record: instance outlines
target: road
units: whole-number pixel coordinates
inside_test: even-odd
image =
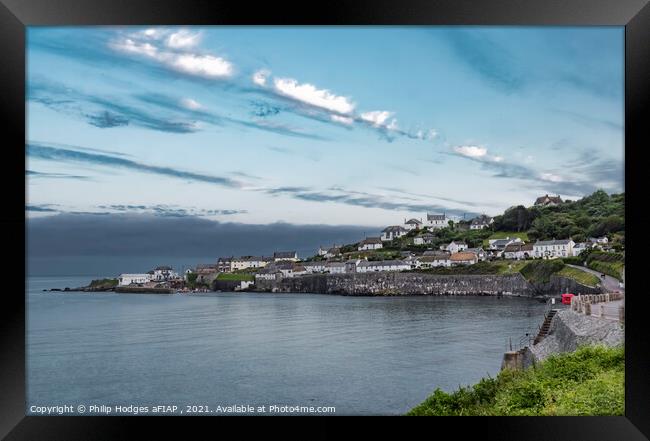
[[[602,273],[585,267],[573,265],[567,265],[569,266],[595,275],[600,279],[600,283],[607,292],[613,292],[618,291],[624,293],[626,289],[619,287],[619,281],[615,278],[605,274],[605,279],[601,278]]]

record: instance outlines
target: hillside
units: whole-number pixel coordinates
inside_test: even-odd
[[[590,237],[607,236],[615,249],[623,251],[625,236],[624,211],[625,207],[625,193],[609,195],[605,191],[600,190],[577,201],[566,201],[559,206],[537,207],[514,206],[506,210],[503,214],[495,216],[493,224],[489,227],[481,230],[469,230],[469,221],[452,222],[445,228],[429,231],[434,237],[429,245],[414,245],[413,239],[419,232],[414,230],[402,237],[389,242],[384,242],[381,250],[366,252],[357,252],[357,243],[342,246],[343,258],[352,259],[366,257],[370,260],[393,259],[400,257],[400,252],[407,251],[420,252],[430,249],[437,249],[442,245],[454,241],[464,241],[470,247],[487,247],[488,240],[508,237],[518,237],[527,242],[534,242],[538,240],[565,239],[571,237],[576,243],[585,241]]]

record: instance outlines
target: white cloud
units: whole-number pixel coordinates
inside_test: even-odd
[[[549,173],[543,173],[540,175],[540,179],[550,182],[564,182],[564,179],[560,176],[555,174]]]
[[[154,60],[174,70],[191,75],[214,79],[229,77],[235,72],[233,64],[221,57],[207,54],[198,54],[186,51],[179,52],[164,50],[149,42],[138,40],[137,35],[147,36],[147,32],[151,31],[148,39],[160,39],[164,31],[156,29],[149,29],[140,34],[135,34],[130,38],[119,39],[110,42],[108,46],[117,51]],[[187,47],[188,36],[177,38],[174,44],[180,44],[183,48]],[[173,36],[179,34],[181,31],[171,35]],[[154,43],[159,45],[160,41]]]
[[[233,73],[233,65],[223,58],[210,55],[200,55],[188,53],[174,56],[168,61],[168,64],[179,71],[194,75],[211,78],[230,77]]]
[[[454,147],[454,151],[459,154],[466,157],[477,159],[482,159],[486,157],[487,153],[487,148],[479,146],[458,146]]]
[[[332,111],[344,114],[349,114],[354,110],[355,106],[347,97],[338,96],[325,89],[317,89],[315,86],[308,83],[300,84],[294,79],[286,78],[274,78],[274,84],[276,91],[281,94],[301,102]]]
[[[393,115],[393,112],[385,111],[372,111],[366,112],[360,114],[361,119],[370,123],[378,127],[380,126],[384,126],[386,121]]]
[[[171,34],[166,40],[166,45],[171,48],[178,49],[190,48],[196,46],[200,42],[201,36],[200,32],[194,33],[187,30],[180,30]]]
[[[149,43],[145,43],[137,42],[128,38],[124,40],[110,43],[110,47],[118,51],[136,55],[140,55],[155,59],[159,57],[159,53],[156,47]]]
[[[185,98],[181,99],[180,104],[184,107],[190,110],[197,110],[202,108],[203,106],[198,102],[190,98]]]
[[[353,118],[332,114],[331,117],[332,121],[338,122],[343,124],[350,125],[354,122]]]
[[[252,81],[256,84],[260,86],[265,86],[267,81],[267,79],[271,72],[265,69],[261,69],[253,74]]]

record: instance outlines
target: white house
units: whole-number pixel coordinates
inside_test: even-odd
[[[421,222],[423,221],[413,218],[407,221],[405,220],[404,224],[404,228],[410,231],[411,230],[416,230],[421,228],[423,223]]]
[[[288,251],[284,252],[274,252],[273,259],[275,262],[282,261],[299,261],[298,256],[296,251]]]
[[[518,260],[530,258],[534,257],[534,249],[533,244],[525,244],[522,242],[518,243],[512,243],[508,245],[504,248],[503,253],[504,258],[509,259],[514,259]]]
[[[489,216],[483,215],[482,215],[475,218],[470,222],[470,227],[468,227],[472,230],[477,230],[485,228],[490,226],[493,222],[493,218]]]
[[[121,286],[126,286],[136,284],[143,284],[147,283],[151,281],[151,274],[121,274],[118,278],[118,284]]]
[[[479,261],[485,261],[487,258],[487,254],[483,248],[481,247],[477,247],[479,248],[468,248],[464,251],[469,252],[471,252],[477,255]]]
[[[597,238],[595,237],[591,237],[587,240],[590,240],[588,241],[594,244],[606,244],[609,242],[607,237],[605,236]]]
[[[271,260],[270,258],[251,256],[245,256],[237,258],[232,258],[231,263],[231,271],[250,269],[251,268],[264,268],[269,264]]]
[[[444,214],[427,214],[427,218],[426,225],[427,227],[436,229],[448,227],[448,217]]]
[[[319,257],[320,256],[325,256],[326,253],[327,255],[328,248],[324,248],[321,246],[320,246],[317,253]]]
[[[399,238],[407,234],[408,230],[400,226],[390,226],[382,230],[381,241],[390,241],[394,239]]]
[[[489,249],[492,250],[503,251],[507,245],[514,243],[522,243],[521,238],[513,238],[507,237],[504,239],[489,239],[488,241],[489,245]]]
[[[357,266],[357,273],[377,272],[396,271],[410,270],[411,268],[409,264],[403,261],[399,260],[387,260],[383,261],[361,261]]]
[[[447,254],[441,254],[439,255],[427,255],[419,256],[415,258],[416,266],[418,268],[430,268],[444,266],[442,267],[447,267],[451,265],[450,256]]]
[[[448,244],[439,246],[441,250],[443,250],[447,251],[452,254],[465,250],[468,248],[467,244],[463,242],[457,242],[453,241]]]
[[[470,265],[474,264],[478,262],[478,258],[476,254],[469,252],[457,252],[459,253],[452,254],[449,258],[450,262],[452,266],[465,265]]]
[[[168,266],[159,266],[154,269],[151,276],[151,280],[160,282],[161,281],[166,281],[179,278],[179,275],[175,272],[174,272],[172,268]]]
[[[336,247],[333,247],[329,249],[328,248],[327,252],[324,257],[327,258],[337,257],[337,256],[341,255],[341,251],[340,248]]]
[[[535,258],[546,258],[569,257],[573,255],[573,246],[576,244],[570,239],[563,240],[538,241],[533,245]]]
[[[576,243],[573,248],[572,253],[573,256],[578,256],[584,251],[591,248],[592,244],[587,242],[584,242],[580,243]]]
[[[293,277],[294,267],[294,263],[292,262],[278,262],[273,265],[273,269],[280,272],[281,273],[283,277]],[[304,271],[304,267],[302,267],[303,269]]]
[[[378,237],[369,237],[360,242],[358,247],[358,251],[362,251],[380,249],[384,246],[383,245],[381,239]]]
[[[427,233],[423,233],[423,234],[416,236],[413,240],[415,245],[418,245],[431,244],[435,237],[433,234]]]
[[[328,262],[326,266],[326,271],[330,273],[331,274],[342,274],[346,273],[346,263],[342,262]]]
[[[310,262],[303,262],[302,264],[305,269],[307,273],[322,273],[326,271],[326,266],[327,262],[323,261],[314,261]]]
[[[266,268],[262,269],[255,274],[255,280],[276,280],[282,278],[282,274],[277,268],[271,267]]]

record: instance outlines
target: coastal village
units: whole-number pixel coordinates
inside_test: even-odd
[[[236,291],[253,288],[257,280],[276,281],[316,274],[335,274],[423,271],[438,268],[449,268],[474,265],[482,262],[569,258],[578,256],[587,250],[614,251],[607,236],[589,237],[586,241],[577,243],[570,237],[561,239],[528,241],[515,234],[483,240],[480,246],[471,247],[463,239],[440,243],[439,233],[444,230],[465,231],[490,230],[495,219],[484,214],[467,221],[454,221],[444,213],[427,213],[423,218],[411,218],[383,229],[380,236],[362,238],[357,244],[321,246],[315,255],[300,257],[296,251],[276,251],[270,256],[237,256],[220,257],[211,263],[202,263],[178,273],[168,266],[160,266],[144,274],[122,274],[117,278],[118,286],[148,289],[169,289],[178,292],[203,292],[213,289],[215,280],[236,282],[231,288]],[[560,197],[545,195],[535,201],[534,206],[551,207],[564,203]]]

